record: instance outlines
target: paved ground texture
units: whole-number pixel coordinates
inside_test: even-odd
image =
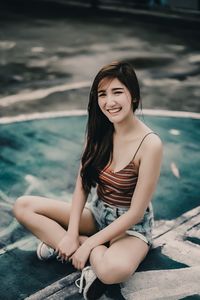
[[[200,299],[200,249],[199,152],[200,144],[199,129],[200,125],[199,88],[200,45],[199,32],[194,26],[182,27],[179,22],[171,24],[169,20],[159,23],[158,19],[133,16],[119,13],[101,13],[97,15],[91,15],[90,11],[70,10],[59,6],[52,11],[42,4],[40,9],[33,7],[4,8],[0,10],[0,137],[0,173],[1,177],[0,186],[0,281],[0,299],[13,300],[20,299],[82,299],[73,281],[81,275],[69,264],[62,265],[57,260],[45,263],[38,260],[35,252],[38,241],[12,217],[12,206],[18,196],[25,194],[40,195],[65,201],[70,201],[84,137],[84,130],[86,122],[86,107],[91,80],[101,65],[116,59],[126,59],[136,67],[142,89],[143,111],[140,117],[161,136],[164,144],[164,159],[158,188],[153,201],[155,216],[154,244],[152,250],[132,278],[121,286],[115,285],[108,288],[101,299],[123,299],[120,290],[124,298],[129,300],[138,299]]]

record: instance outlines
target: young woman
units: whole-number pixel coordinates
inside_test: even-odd
[[[146,256],[151,246],[152,238],[153,214],[151,201],[159,177],[162,157],[162,144],[160,138],[153,131],[137,118],[135,112],[140,103],[140,91],[136,75],[131,65],[125,62],[115,62],[103,67],[96,76],[91,89],[88,110],[88,118],[86,142],[71,204],[40,197],[24,196],[17,199],[14,208],[14,213],[19,222],[27,228],[42,241],[39,245],[37,251],[38,257],[45,260],[57,255],[62,261],[70,260],[74,267],[82,271],[82,276],[79,289],[85,288],[83,294],[85,299],[97,299],[100,295],[100,290],[93,288],[98,285],[119,283],[128,279],[134,272]],[[95,194],[91,202],[85,203],[92,187],[96,188]],[[85,277],[85,287],[83,287],[83,277]],[[88,261],[90,266],[85,267]],[[99,293],[95,295],[94,290]]]

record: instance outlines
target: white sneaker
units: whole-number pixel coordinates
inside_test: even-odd
[[[44,260],[45,261],[53,258],[56,257],[56,251],[52,248],[43,242],[40,242],[40,243],[37,248],[37,256],[40,260]]]
[[[82,271],[81,277],[75,281],[76,286],[79,288],[79,293],[82,293],[83,291],[83,296],[85,300],[94,300],[99,299],[99,298],[103,293],[105,290],[106,285],[101,282],[97,277],[93,270],[92,270],[91,266],[86,266]]]

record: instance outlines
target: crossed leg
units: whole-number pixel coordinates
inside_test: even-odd
[[[62,238],[63,238],[67,231],[71,209],[71,204],[65,202],[42,197],[30,196],[22,196],[16,202],[13,211],[18,221],[28,229],[41,240],[55,249]],[[111,240],[109,248],[103,245],[101,245],[93,249],[90,255],[90,262],[94,271],[99,279],[106,284],[112,284],[122,282],[132,275],[147,254],[149,249],[148,245],[143,241],[136,237],[125,235]],[[83,211],[80,222],[80,234],[89,236],[97,232],[95,220],[89,209],[85,208]]]
[[[37,237],[44,242],[50,246],[55,249],[60,241],[66,233],[68,226],[71,209],[71,204],[63,201],[55,200],[47,198],[35,196],[22,196],[16,200],[13,210],[13,212],[17,220],[29,230]],[[96,224],[91,212],[87,209],[84,209],[80,221],[80,234],[90,236],[96,232]]]
[[[114,240],[110,242],[110,247],[108,248],[102,245],[97,247],[92,250],[90,257],[90,262],[94,271],[99,279],[106,284],[113,284],[122,282],[128,279],[135,271],[139,265],[146,256],[149,250],[149,246],[145,242],[138,238],[133,236],[124,235],[114,239]]]

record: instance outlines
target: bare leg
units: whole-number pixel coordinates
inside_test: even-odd
[[[114,241],[109,248],[101,245],[93,249],[90,256],[90,262],[93,269],[99,279],[104,283],[109,284],[113,284],[122,282],[128,279],[135,271],[139,265],[146,256],[148,252],[149,248],[147,244],[143,241],[136,237],[126,235]]]
[[[18,198],[14,206],[13,212],[18,221],[33,233],[37,237],[41,240],[55,249],[60,241],[66,233],[69,221],[70,214],[71,208],[71,204],[61,201],[53,200],[48,198],[31,196],[24,196],[19,198]],[[90,235],[96,233],[96,228],[95,221],[91,213],[88,209],[84,209],[80,222],[80,234],[85,235]]]

